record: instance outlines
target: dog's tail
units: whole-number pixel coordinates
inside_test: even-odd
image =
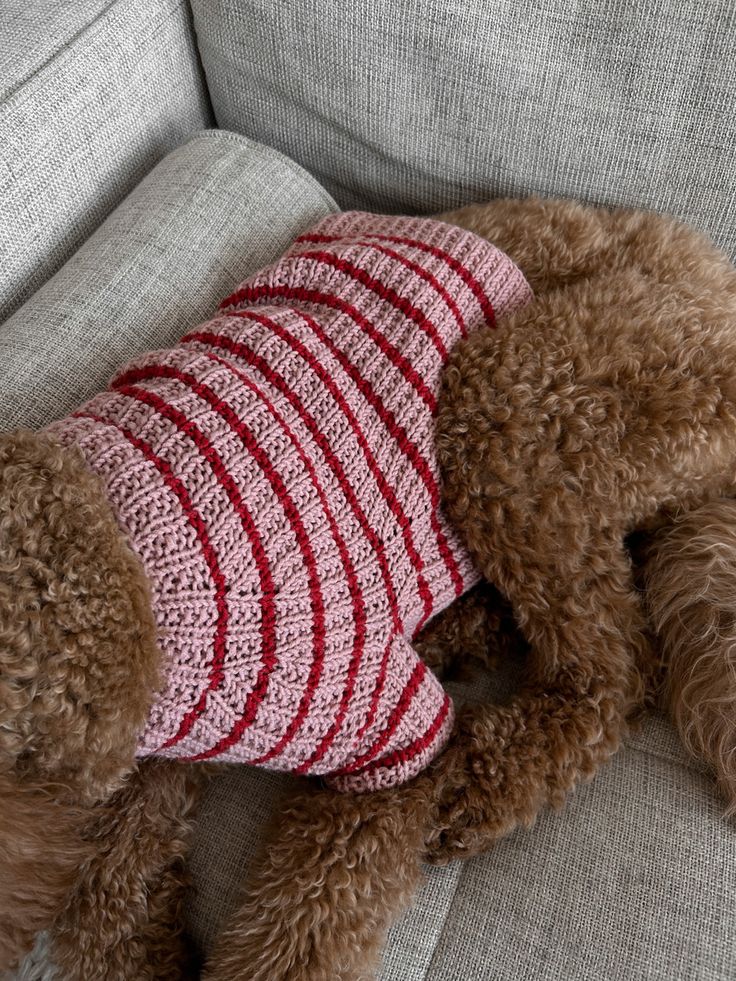
[[[656,537],[645,570],[646,601],[666,664],[666,691],[672,715],[687,748],[714,768],[720,787],[727,800],[729,814],[736,813],[736,500],[719,499],[678,517],[670,527]]]
[[[32,946],[37,933],[49,927],[59,912],[91,854],[91,845],[83,840],[83,828],[89,820],[89,811],[66,805],[54,799],[47,787],[20,782],[14,775],[0,773],[0,973],[13,967]]]

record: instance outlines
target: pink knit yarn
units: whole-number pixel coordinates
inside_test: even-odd
[[[324,774],[337,789],[372,789],[396,784],[418,773],[443,746],[452,725],[451,701],[411,648],[411,640],[426,622],[476,580],[470,563],[440,511],[432,425],[441,370],[454,341],[528,300],[531,291],[514,263],[487,242],[456,227],[430,220],[347,213],[326,217],[279,261],[246,281],[222,306],[221,312],[170,349],[139,356],[114,379],[110,390],[92,399],[74,416],[48,427],[61,441],[78,444],[88,464],[101,478],[124,532],[149,577],[167,676],[140,741],[140,752],[194,760],[235,760],[308,774]]]

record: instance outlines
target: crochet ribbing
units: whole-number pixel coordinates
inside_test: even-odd
[[[529,299],[531,291],[514,263],[487,242],[463,230],[431,220],[344,213],[325,218],[274,264],[249,279],[221,305],[220,313],[170,349],[139,356],[115,377],[110,389],[49,430],[65,443],[75,443],[105,486],[120,525],[148,575],[167,675],[139,744],[139,753],[199,760],[236,760],[304,774],[324,774],[337,789],[370,789],[393,785],[417,774],[442,747],[452,726],[452,703],[410,646],[422,626],[476,580],[468,558],[442,516],[433,450],[433,419],[441,370],[455,341]]]

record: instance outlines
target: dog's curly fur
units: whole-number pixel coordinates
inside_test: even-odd
[[[656,664],[624,541],[627,533],[658,523],[663,512],[692,508],[730,489],[736,450],[736,273],[726,258],[692,228],[643,212],[594,210],[571,204],[536,200],[467,209],[445,217],[493,240],[522,267],[536,293],[536,302],[510,316],[496,332],[478,332],[456,347],[446,370],[438,422],[438,449],[448,514],[460,530],[483,575],[507,596],[532,651],[528,685],[508,707],[472,709],[459,719],[458,737],[439,765],[454,770],[441,791],[440,814],[432,833],[434,854],[444,857],[473,854],[519,823],[529,823],[543,803],[559,804],[575,781],[589,777],[618,746],[629,716],[641,703],[647,680],[656,676]]]
[[[95,847],[84,835],[92,807],[118,790],[131,770],[137,734],[146,719],[158,679],[159,657],[147,582],[135,556],[127,546],[96,478],[85,470],[76,454],[66,452],[45,435],[21,431],[0,438],[0,815],[0,854],[4,857],[0,888],[0,968],[18,957],[37,930],[50,924]]]
[[[177,981],[195,977],[195,959],[184,930],[184,901],[190,883],[185,861],[191,842],[194,812],[207,771],[207,767],[183,767],[172,761],[151,759],[143,761],[117,793],[91,810],[83,834],[92,851],[63,911],[54,924],[54,960],[63,978],[136,978],[142,981]],[[108,919],[103,932],[99,919],[106,914]],[[104,932],[104,947],[99,942]]]
[[[474,206],[442,217],[490,239],[521,266],[537,298],[492,331],[478,331],[456,348],[447,367],[438,418],[438,446],[447,509],[490,586],[479,587],[428,626],[419,650],[434,669],[450,670],[461,652],[490,664],[511,646],[530,649],[527,686],[505,707],[474,705],[460,713],[450,745],[430,769],[404,788],[348,797],[307,787],[285,808],[205,976],[211,981],[238,979],[357,979],[370,977],[387,927],[416,887],[422,855],[437,861],[474,854],[586,779],[613,753],[660,671],[624,538],[637,529],[647,536],[645,573],[653,622],[670,657],[672,709],[691,745],[714,764],[733,801],[736,783],[728,693],[734,689],[732,590],[720,601],[713,579],[730,582],[734,542],[709,564],[700,544],[719,540],[732,489],[736,443],[736,275],[728,261],[694,230],[653,215],[533,199]],[[151,762],[135,768],[132,751],[158,679],[158,658],[145,581],[94,481],[76,458],[43,436],[22,432],[0,438],[0,854],[9,853],[11,876],[0,879],[0,965],[12,962],[44,925],[52,928],[54,951],[69,981],[185,977],[187,957],[178,923],[184,879],[182,870],[199,783],[183,766]],[[710,630],[693,645],[682,639],[682,617]]]
[[[663,529],[650,543],[648,559],[644,567],[647,606],[653,623],[667,656],[666,696],[684,744],[694,755],[708,762],[714,770],[730,816],[736,812],[736,501],[732,499],[718,499],[676,517],[671,527]]]

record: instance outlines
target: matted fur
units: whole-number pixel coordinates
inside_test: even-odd
[[[480,588],[428,627],[420,645],[430,665],[446,670],[468,653],[490,664],[510,645],[530,648],[527,685],[507,706],[472,706],[460,713],[449,747],[429,770],[406,787],[358,797],[307,789],[284,809],[206,973],[207,981],[327,979],[354,981],[370,977],[386,928],[413,894],[423,853],[436,861],[476,853],[563,796],[613,754],[658,670],[624,538],[730,491],[736,443],[736,276],[728,261],[694,230],[657,216],[532,199],[475,206],[443,217],[489,238],[519,264],[536,292],[536,300],[492,331],[480,331],[458,346],[447,369],[438,420],[438,447],[448,510],[485,576],[509,601],[523,638],[511,630],[508,608],[494,589]],[[23,433],[0,442],[0,541],[0,614],[0,706],[5,742],[3,767],[21,778],[65,774],[73,794],[120,791],[107,805],[90,806],[86,830],[60,840],[95,846],[52,937],[68,981],[108,980],[108,955],[117,981],[186,975],[178,923],[189,812],[196,794],[176,767],[144,768],[127,778],[133,733],[147,711],[156,674],[149,627],[142,612],[144,588],[108,517],[95,509],[90,478],[49,443]],[[104,628],[99,649],[83,628],[64,634],[63,659],[47,657],[60,646],[59,623],[81,624],[81,583],[96,597]],[[120,586],[107,595],[100,587],[100,546],[90,547],[96,534],[105,542],[106,581]],[[72,690],[101,709],[100,731],[91,722]],[[140,671],[129,679],[131,649]],[[48,896],[38,925],[49,917]],[[135,597],[126,607],[126,582]]]
[[[691,512],[678,516],[671,527],[658,534],[652,543],[649,559],[645,567],[646,602],[667,663],[667,700],[685,746],[695,755],[713,766],[730,814],[736,813],[736,500],[714,500]]]

